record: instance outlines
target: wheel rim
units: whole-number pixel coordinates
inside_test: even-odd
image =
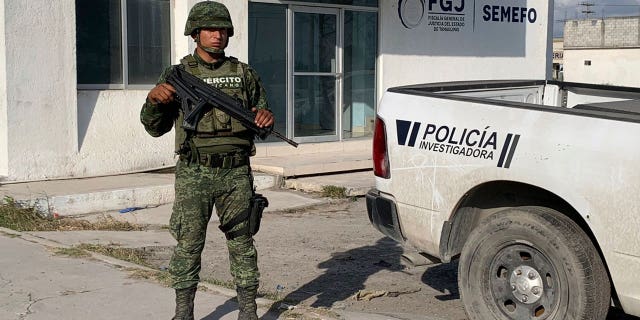
[[[552,314],[558,304],[556,291],[559,283],[558,273],[551,262],[539,251],[531,246],[520,244],[513,244],[502,248],[495,256],[489,270],[489,283],[492,296],[499,310],[509,319],[546,319]]]

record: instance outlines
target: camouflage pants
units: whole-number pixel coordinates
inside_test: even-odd
[[[245,165],[232,169],[211,168],[197,164],[190,164],[184,161],[178,161],[176,166],[175,199],[172,215],[170,221],[170,229],[172,236],[178,241],[168,267],[173,281],[172,287],[176,289],[182,289],[195,286],[199,281],[199,273],[201,269],[201,253],[204,247],[207,225],[211,217],[214,204],[221,224],[225,223],[249,209],[250,201],[252,194],[252,179],[249,166]],[[259,274],[257,264],[257,252],[254,246],[253,237],[249,235],[244,235],[227,241],[231,273],[237,287],[245,287],[258,285]],[[231,231],[239,230],[249,223],[245,221],[234,227]]]

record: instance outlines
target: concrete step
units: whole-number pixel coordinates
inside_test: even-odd
[[[372,169],[372,159],[371,154],[359,151],[353,152],[345,152],[331,155],[330,157],[321,156],[317,154],[310,154],[298,155],[294,157],[288,156],[283,156],[263,157],[252,160],[252,167],[257,171],[281,176],[285,178],[323,174],[368,170]]]
[[[344,195],[348,197],[363,196],[372,188],[375,186],[375,180],[372,170],[367,171],[353,172],[335,174],[321,175],[287,179],[284,180],[284,188],[293,189],[308,192],[323,192],[323,188],[331,186],[340,187],[344,188]]]
[[[137,173],[133,174],[75,179],[53,180],[0,185],[1,200],[8,197],[23,205],[33,207],[44,214],[65,216],[119,210],[129,208],[142,208],[158,206],[173,202],[175,198],[174,187],[175,178],[173,173]],[[260,173],[254,173],[254,185],[258,191],[280,186],[281,182],[277,176]]]
[[[174,173],[169,170],[156,173],[139,173],[109,176],[4,184],[0,186],[0,200],[9,197],[20,203],[31,206],[48,215],[78,215],[98,212],[115,211],[128,208],[144,208],[158,206],[174,202]],[[311,192],[321,192],[323,186],[345,187],[346,196],[360,196],[373,186],[373,176],[370,171],[372,162],[370,148],[361,141],[357,143],[318,144],[314,150],[310,144],[293,154],[283,155],[275,152],[258,154],[251,160],[256,190],[276,189],[282,187]]]
[[[137,225],[164,226],[169,225],[169,221],[173,210],[173,204],[166,204],[160,206],[134,210],[127,212],[111,211],[85,214],[81,215],[82,219],[95,222],[108,217],[118,221],[131,223]],[[278,211],[293,210],[326,204],[331,200],[327,198],[321,198],[294,191],[282,189],[275,189],[271,190],[263,190],[259,192],[268,199],[269,203],[268,207],[264,211],[265,214]],[[97,236],[104,233],[97,231],[93,232],[87,231],[83,237],[91,237],[97,240],[109,238]],[[215,209],[209,223],[216,223],[219,221]],[[124,235],[132,231],[123,231]],[[84,241],[88,243],[94,243],[89,241]],[[52,239],[48,235],[46,238]],[[53,235],[57,232],[51,232]],[[50,234],[46,232],[43,234]]]
[[[302,144],[296,149],[284,146],[277,146],[259,147],[257,155],[251,160],[253,170],[280,176],[286,179],[293,177],[336,173],[366,170],[372,169],[372,158],[371,143],[370,139],[326,143]]]
[[[22,204],[35,207],[39,211],[51,215],[57,214],[62,216],[121,209],[129,207],[141,207],[161,205],[173,201],[174,197],[173,185],[175,180],[173,174],[138,173],[134,174],[74,179],[68,179],[6,184],[0,186],[0,193],[4,197],[9,197]]]

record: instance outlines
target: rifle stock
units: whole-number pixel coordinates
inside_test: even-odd
[[[225,93],[221,90],[212,86],[181,68],[175,67],[167,77],[166,82],[172,85],[176,90],[176,95],[182,100],[181,104],[181,108],[184,114],[184,120],[182,126],[185,130],[195,131],[198,122],[206,106],[214,107],[223,111],[240,122],[243,126],[250,130],[257,136],[264,140],[269,133],[295,147],[299,144],[271,128],[260,128],[255,123],[255,113],[247,109],[239,98],[232,97]]]

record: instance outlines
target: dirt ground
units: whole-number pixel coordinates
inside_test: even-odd
[[[283,299],[287,304],[343,310],[372,312],[409,320],[426,319],[441,319],[458,320],[467,319],[460,297],[457,284],[457,263],[435,264],[415,267],[402,261],[401,256],[406,249],[377,231],[369,222],[364,198],[355,200],[347,199],[333,201],[329,204],[297,211],[271,212],[264,215],[260,232],[255,236],[261,274],[261,291],[270,293],[268,299]],[[208,237],[203,255],[202,278],[231,283],[229,264],[224,237],[217,227],[217,223],[212,223],[209,228]],[[171,253],[169,248],[147,248],[150,254],[149,261],[160,268],[166,268]],[[392,296],[377,297],[370,300],[357,300],[353,298],[358,292],[364,293],[374,291],[390,292]],[[638,319],[620,315],[614,311],[607,319]],[[272,308],[273,312],[279,313],[283,310]]]
[[[369,222],[364,198],[336,200],[329,204],[298,211],[270,212],[263,217],[260,232],[255,236],[261,275],[261,290],[270,293],[292,305],[300,304],[306,306],[371,312],[389,315],[404,319],[466,319],[457,288],[457,265],[449,264],[414,267],[403,263],[400,259],[404,249],[397,243],[378,232]],[[202,278],[230,282],[229,265],[224,237],[213,222],[209,228],[208,237],[203,255]],[[149,260],[159,267],[166,267],[171,253],[167,248],[149,249],[150,255]],[[386,291],[398,296],[387,296],[358,301],[352,297],[361,290]]]

